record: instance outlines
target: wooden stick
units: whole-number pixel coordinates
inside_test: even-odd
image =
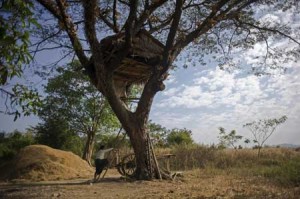
[[[106,167],[106,169],[102,177],[102,180],[104,178],[108,170],[108,167]]]
[[[158,174],[160,180],[162,180],[162,178],[159,167],[158,162],[156,158],[156,157],[152,143],[150,137],[149,133],[147,133],[148,138],[149,142],[150,148],[151,149],[154,161]]]

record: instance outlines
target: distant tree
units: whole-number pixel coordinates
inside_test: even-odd
[[[260,157],[261,149],[265,143],[271,136],[274,132],[277,127],[281,124],[282,124],[287,120],[287,116],[283,116],[277,119],[276,118],[272,119],[266,119],[250,122],[252,123],[247,123],[244,125],[243,126],[249,129],[252,134],[254,138],[253,142],[257,144],[258,152],[258,157]]]
[[[33,134],[30,132],[23,133],[19,131],[16,130],[10,133],[1,132],[0,141],[0,161],[1,159],[5,160],[13,158],[19,151],[20,149],[24,148],[24,147],[35,143],[35,140]]]
[[[65,126],[68,126],[64,129],[68,129],[73,133],[82,133],[85,137],[85,144],[82,156],[82,158],[90,163],[94,147],[95,139],[96,134],[101,132],[101,130],[106,130],[109,128],[115,128],[120,126],[117,119],[111,109],[104,96],[94,87],[90,85],[88,77],[76,70],[79,66],[76,61],[68,65],[57,69],[58,75],[50,79],[45,87],[45,91],[47,95],[44,101],[44,105],[39,115],[45,121],[52,120],[56,121],[59,117]]]
[[[153,122],[150,120],[148,123],[148,127],[147,127],[150,134],[150,136],[152,140],[153,144],[159,147],[163,147],[167,145],[167,137],[170,132],[170,131],[166,129],[166,128],[159,124],[157,124]]]
[[[82,155],[83,149],[83,142],[81,138],[77,135],[77,132],[70,128],[69,129],[69,125],[67,121],[61,120],[61,118],[55,118],[51,117],[53,118],[48,118],[42,123],[40,123],[36,126],[31,129],[34,133],[35,134],[35,138],[38,144],[43,144],[49,146],[53,148],[69,151],[71,151],[76,154],[78,155]]]
[[[236,143],[243,138],[243,136],[237,135],[235,130],[233,130],[229,133],[227,134],[224,128],[223,127],[219,127],[219,137],[218,137],[220,142],[219,144],[220,146],[229,147],[233,147],[231,148],[237,149]]]
[[[195,143],[194,142],[192,138],[192,131],[185,128],[183,129],[178,129],[176,128],[169,131],[167,137],[167,143],[169,146],[174,145],[179,145],[183,144],[188,145]]]

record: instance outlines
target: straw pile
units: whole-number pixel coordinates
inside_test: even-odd
[[[79,178],[90,178],[93,174],[94,169],[88,165],[88,163],[73,153],[55,149],[42,145],[32,145],[26,147],[22,149],[16,157],[11,162],[7,164],[1,169],[0,174],[0,179],[5,180],[13,180],[11,179],[34,181],[42,181],[61,180]]]

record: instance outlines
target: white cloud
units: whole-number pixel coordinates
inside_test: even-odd
[[[252,75],[246,75],[238,72],[232,73],[228,73],[217,68],[214,68],[193,74],[195,78],[186,80],[184,85],[168,88],[163,96],[155,105],[155,121],[165,126],[173,128],[176,127],[181,128],[185,127],[192,130],[196,141],[208,143],[217,142],[218,128],[220,125],[228,130],[236,129],[243,136],[251,138],[251,133],[241,126],[244,124],[258,119],[277,118],[287,114],[289,120],[284,124],[275,133],[269,144],[273,143],[278,144],[284,142],[299,144],[300,134],[296,134],[296,129],[300,129],[300,63],[292,63],[291,67],[286,74],[259,77]]]
[[[259,19],[260,24],[261,23],[268,24],[268,25],[273,26],[281,22],[280,17],[277,15],[271,14],[267,14],[265,15]],[[279,14],[278,12],[277,14]]]

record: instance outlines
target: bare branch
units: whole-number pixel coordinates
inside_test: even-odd
[[[141,30],[140,29],[146,21],[147,20],[148,20],[150,15],[158,8],[164,4],[164,3],[168,1],[166,0],[157,0],[159,1],[154,1],[151,5],[147,5],[146,3],[145,8],[145,9],[139,18],[137,24],[136,22],[135,31]]]
[[[108,20],[106,16],[102,13],[101,9],[99,7],[99,16],[102,21],[112,30],[116,33],[118,33],[120,31],[118,27],[113,24],[113,23]]]

